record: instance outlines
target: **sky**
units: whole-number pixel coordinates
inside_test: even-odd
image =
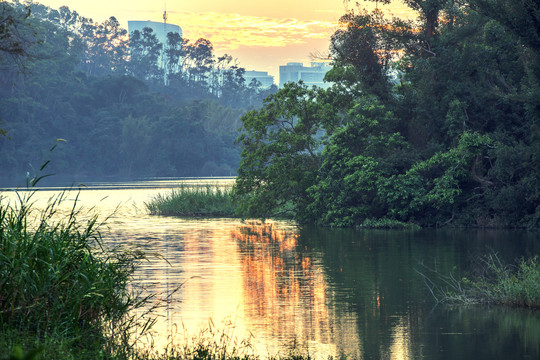
[[[339,28],[338,20],[348,10],[343,0],[164,0],[160,1],[142,0],[40,0],[36,1],[56,9],[64,5],[86,17],[91,18],[96,22],[101,22],[114,15],[127,30],[127,20],[140,20],[163,21],[163,12],[166,8],[168,15],[168,23],[179,25],[182,29],[184,38],[194,41],[201,37],[209,40],[213,43],[216,56],[228,54],[237,59],[240,66],[250,70],[267,71],[278,83],[279,66],[291,62],[301,62],[307,65],[317,56],[328,54],[331,34]],[[379,5],[380,8],[397,16],[410,16],[410,12],[399,0],[390,5]],[[361,6],[373,8],[375,3],[358,0]],[[347,7],[357,8],[352,0]]]

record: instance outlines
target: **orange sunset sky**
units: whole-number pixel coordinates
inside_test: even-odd
[[[37,1],[56,9],[64,5],[84,16],[100,22],[114,15],[126,29],[128,20],[142,20],[161,21],[165,6],[168,13],[168,23],[181,26],[184,38],[194,41],[201,37],[208,39],[213,43],[216,55],[229,54],[238,59],[239,65],[249,70],[266,71],[275,76],[275,82],[278,82],[279,65],[283,65],[289,62],[302,62],[307,65],[311,60],[310,54],[319,53],[328,53],[330,35],[338,28],[337,22],[347,9],[343,0],[177,0],[160,1],[139,0],[43,0]],[[392,5],[379,5],[379,8],[401,17],[411,17],[411,11],[399,1],[393,1]],[[376,3],[359,0],[359,5],[374,9]],[[356,9],[355,1],[350,1],[348,7]]]

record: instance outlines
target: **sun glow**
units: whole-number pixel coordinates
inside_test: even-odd
[[[301,20],[293,18],[276,18],[253,16],[247,16],[235,13],[219,13],[215,12],[195,13],[179,13],[171,12],[170,17],[170,22],[180,24],[185,31],[185,37],[194,40],[201,37],[210,39],[217,49],[234,50],[241,46],[258,47],[285,47],[290,45],[307,43],[312,39],[328,39],[337,28],[337,22],[316,20]]]
[[[208,0],[203,2],[167,2],[168,23],[178,25],[182,28],[184,37],[192,41],[202,38],[212,41],[217,56],[228,54],[239,60],[240,65],[248,70],[267,71],[277,79],[279,66],[291,62],[299,62],[308,63],[313,60],[312,54],[328,54],[331,36],[339,27],[339,19],[347,10],[343,0],[277,0],[256,2],[243,0],[232,0],[226,1]],[[37,0],[56,9],[65,4],[83,16],[91,18],[96,22],[100,23],[112,16],[116,17],[122,26],[127,28],[127,20],[139,20],[162,21],[164,3],[155,3],[139,0],[95,0],[91,1],[75,0]],[[389,11],[400,17],[415,17],[409,8],[400,1],[393,1],[388,5],[378,4],[381,11],[385,12]],[[357,6],[373,10],[377,5],[374,1],[360,1]],[[358,8],[351,0],[348,5],[349,10]]]

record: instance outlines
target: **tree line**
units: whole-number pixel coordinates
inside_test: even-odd
[[[405,0],[407,5],[419,13],[416,21],[386,17],[380,9],[370,12],[360,9],[348,12],[340,19],[341,27],[331,38],[331,55],[334,66],[325,79],[334,83],[328,90],[307,87],[301,84],[289,84],[266,100],[262,108],[248,112],[242,119],[243,129],[239,141],[243,147],[235,190],[243,216],[289,216],[300,222],[331,226],[369,226],[377,223],[394,224],[413,223],[425,226],[458,226],[538,228],[540,224],[540,25],[540,7],[538,2],[523,0]]]
[[[240,124],[239,119],[246,110],[260,106],[263,98],[277,89],[263,89],[257,81],[246,82],[244,71],[230,55],[216,56],[211,42],[205,38],[193,42],[169,32],[166,44],[161,44],[150,27],[129,35],[114,16],[99,24],[65,7],[56,10],[34,2],[2,1],[0,5],[0,156],[1,178],[18,178],[28,171],[35,171],[51,156],[51,172],[78,177],[123,176],[121,177],[231,175],[236,173],[240,150],[234,143]],[[67,141],[50,154],[46,151],[59,138]],[[166,62],[160,64],[162,51]]]

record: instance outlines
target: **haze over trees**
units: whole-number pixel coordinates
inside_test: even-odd
[[[291,83],[259,104],[266,95],[255,83],[246,84],[241,67],[228,55],[215,58],[211,42],[203,38],[192,43],[171,33],[166,44],[158,44],[149,28],[133,35],[131,45],[114,17],[98,25],[65,7],[55,11],[41,5],[2,2],[0,37],[0,126],[7,135],[0,137],[1,174],[25,174],[29,163],[37,167],[48,154],[40,155],[58,137],[69,141],[55,153],[52,164],[57,172],[78,175],[168,176],[233,175],[240,160],[235,190],[241,215],[261,217],[287,215],[300,222],[332,226],[361,226],[379,221],[395,223],[411,222],[426,226],[456,225],[493,227],[504,226],[538,228],[540,221],[540,8],[537,2],[525,0],[406,0],[419,14],[417,21],[389,18],[380,11],[350,11],[341,18],[341,27],[332,37],[331,54],[334,67],[326,76],[334,85],[326,90]],[[164,68],[157,65],[157,53],[165,46]],[[242,149],[242,157],[234,143],[239,126],[243,128],[237,143]],[[17,61],[24,52],[26,62]]]
[[[51,155],[51,169],[57,173],[79,179],[104,176],[138,177],[143,176],[181,176],[230,175],[236,172],[240,151],[234,143],[240,124],[239,119],[246,110],[260,105],[263,98],[275,89],[262,89],[258,83],[245,83],[244,71],[232,57],[225,55],[216,58],[211,42],[205,38],[192,42],[170,32],[166,44],[160,44],[150,28],[132,33],[130,38],[114,16],[99,24],[66,7],[56,10],[34,2],[2,1],[0,5],[0,127],[4,136],[0,136],[0,177],[19,179],[32,168],[36,169]],[[67,141],[50,154],[46,152],[58,137]],[[159,55],[164,45],[165,66],[160,66]]]
[[[290,84],[269,97],[261,109],[251,111],[242,118],[244,126],[239,142],[244,147],[235,190],[243,216],[267,217],[285,214],[301,222],[332,226],[361,226],[380,222],[392,224],[411,222],[426,226],[456,225],[460,226],[539,228],[540,222],[540,7],[537,1],[483,0],[458,1],[446,0],[406,0],[406,4],[420,13],[416,22],[389,18],[380,11],[351,10],[341,18],[341,27],[332,37],[331,53],[334,67],[326,77],[335,84],[329,90],[311,89],[301,85]]]

